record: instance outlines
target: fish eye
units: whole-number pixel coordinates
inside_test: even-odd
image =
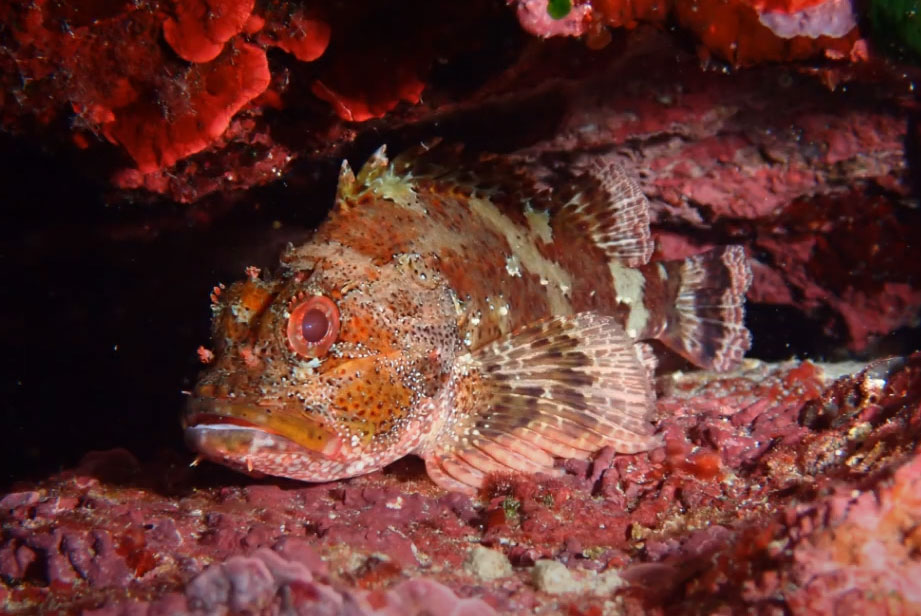
[[[339,328],[339,312],[337,306],[330,298],[323,296],[314,296],[304,299],[298,303],[292,303],[286,330],[288,343],[292,350],[302,357],[322,357],[337,339]]]

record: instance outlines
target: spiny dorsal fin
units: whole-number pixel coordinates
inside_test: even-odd
[[[590,311],[531,324],[477,350],[458,361],[457,390],[451,409],[439,410],[451,416],[442,431],[427,442],[422,451],[430,477],[442,486],[467,491],[482,485],[489,472],[554,472],[553,456],[586,458],[607,444],[624,453],[643,451],[659,444],[650,421],[654,408],[654,391],[649,377],[651,366],[645,349],[634,344],[614,318]]]
[[[426,180],[448,181],[506,206],[549,211],[554,226],[567,225],[585,232],[611,258],[617,259],[627,266],[633,267],[648,263],[654,247],[650,234],[648,201],[638,186],[610,154],[580,155],[574,158],[563,154],[546,154],[538,158],[527,156],[469,152],[459,145],[434,142],[407,149],[391,161],[382,147],[363,165],[356,177],[346,165],[340,175],[338,201],[342,207],[355,202],[367,191],[373,191],[384,197],[409,190],[413,181]]]
[[[648,262],[655,246],[649,231],[649,205],[647,199],[636,183],[614,159],[609,156],[599,155],[588,158],[580,165],[575,167],[577,173],[557,191],[555,198],[563,203],[556,213],[553,223],[561,225],[575,225],[584,230],[609,257],[617,259],[627,266],[636,267]]]
[[[336,201],[337,207],[347,209],[355,204],[364,193],[374,189],[376,185],[387,177],[392,175],[391,165],[386,153],[386,145],[381,145],[361,167],[357,175],[353,171],[346,159],[342,161],[338,178]]]
[[[386,153],[386,144],[380,146],[364,164],[361,168],[356,178],[359,186],[370,187],[374,181],[378,180],[381,176],[387,172],[390,166],[390,162]]]
[[[341,201],[345,196],[354,196],[359,190],[357,179],[347,160],[343,159],[340,166],[337,187],[337,200]]]

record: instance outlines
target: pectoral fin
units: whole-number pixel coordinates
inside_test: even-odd
[[[446,421],[420,451],[432,479],[444,487],[469,492],[481,486],[489,473],[526,472],[554,473],[554,456],[586,458],[607,444],[626,454],[649,449],[659,444],[650,421],[654,408],[654,391],[650,376],[651,359],[646,348],[633,342],[612,317],[588,312],[534,323],[470,353],[458,362],[452,408],[443,410]]]

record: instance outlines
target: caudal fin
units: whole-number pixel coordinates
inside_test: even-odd
[[[666,328],[657,337],[670,348],[698,366],[718,371],[727,371],[737,366],[751,345],[750,334],[744,324],[744,305],[745,295],[753,278],[742,246],[727,246],[687,258],[683,261],[665,263],[669,281],[677,279],[679,283],[672,287],[676,292],[669,305]]]

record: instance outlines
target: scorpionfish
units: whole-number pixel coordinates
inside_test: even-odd
[[[601,155],[566,164],[532,162],[496,155],[467,155],[460,147],[421,147],[389,160],[381,147],[356,174],[343,161],[334,208],[306,244],[286,248],[278,271],[269,277],[250,267],[247,278],[212,296],[214,353],[183,416],[186,440],[201,456],[254,475],[275,475],[317,483],[372,472],[410,453],[422,457],[429,477],[443,488],[473,493],[495,472],[556,473],[555,458],[588,458],[604,446],[627,454],[657,447],[662,440],[653,430],[655,357],[645,340],[656,339],[697,366],[722,371],[737,366],[751,342],[743,322],[744,298],[752,276],[741,246],[720,247],[681,261],[650,262],[654,244],[650,234],[648,201],[635,182],[612,160]]]

